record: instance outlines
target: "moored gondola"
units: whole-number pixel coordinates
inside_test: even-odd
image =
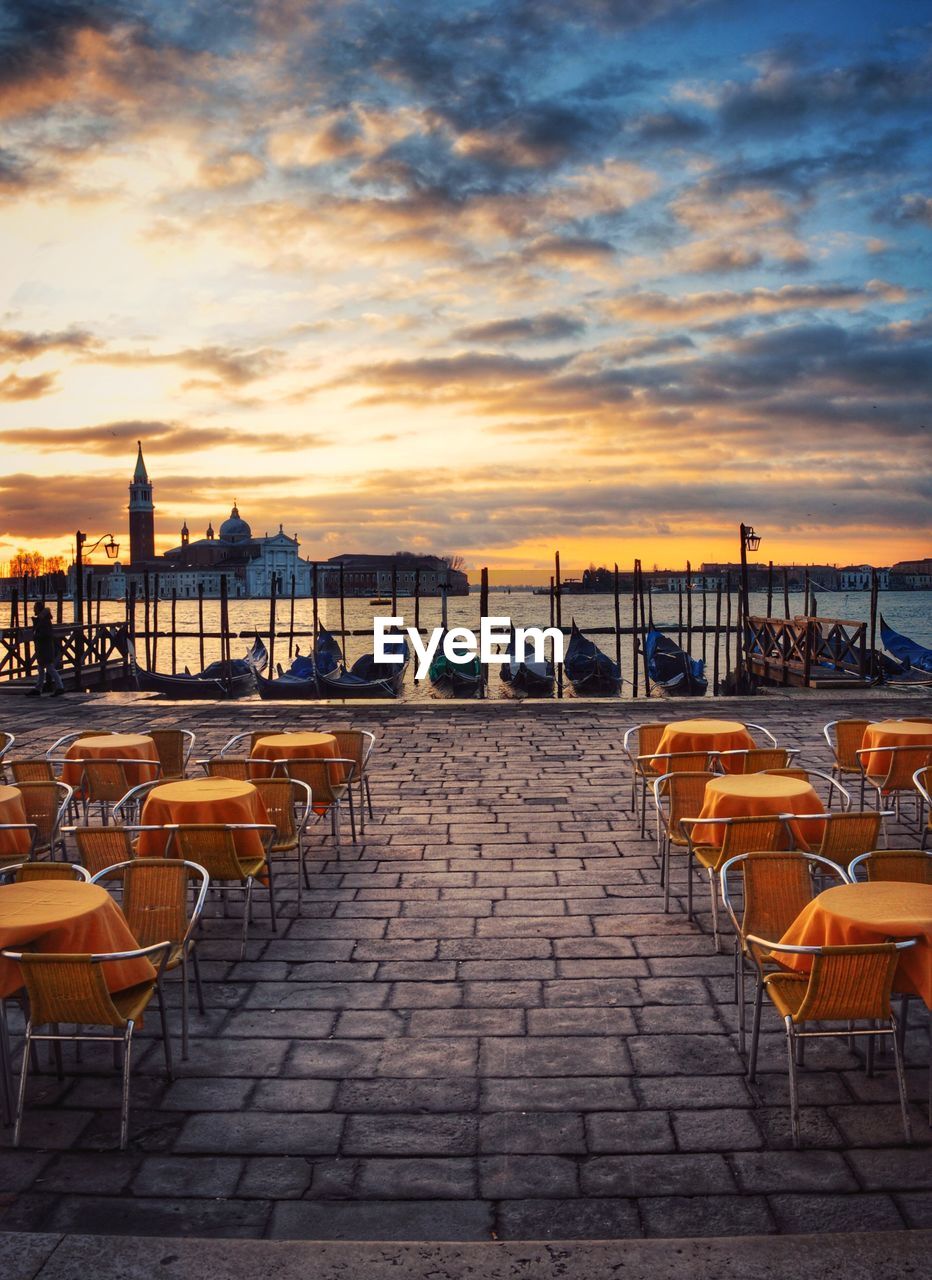
[[[927,648],[890,628],[881,614],[880,619],[881,638],[885,649],[902,664],[904,673],[911,671],[932,675],[932,649]]]
[[[318,678],[321,673],[335,671],[342,656],[341,648],[333,635],[320,627],[314,654],[297,654],[287,672],[278,664],[276,678],[267,678],[257,673],[256,683],[260,697],[264,700],[286,699],[291,700],[318,700],[322,695]]]
[[[564,659],[564,670],[576,693],[585,696],[610,696],[620,693],[621,674],[617,663],[599,649],[595,643],[581,632],[573,619],[571,633]]]
[[[348,671],[344,664],[330,672],[317,671],[321,695],[326,698],[369,698],[398,697],[402,692],[405,675],[410,661],[410,652],[406,640],[401,636],[387,636],[386,641],[396,640],[395,650],[403,660],[399,663],[377,662],[373,654],[367,654],[358,659]]]
[[[704,675],[704,662],[694,659],[661,631],[651,627],[644,642],[648,663],[648,671],[651,681],[667,694],[673,696],[702,696],[706,693],[708,682]]]
[[[445,655],[443,647],[446,637],[445,631],[429,668],[429,676],[435,687],[448,692],[457,697],[474,697],[481,688],[482,680],[481,664],[477,656],[460,663],[453,662]]]
[[[516,656],[516,635],[513,629],[510,637],[506,658],[501,667],[501,679],[518,691],[530,696],[547,696],[552,693],[554,684],[554,664],[549,660],[538,661],[532,660],[518,660]]]
[[[268,652],[263,642],[257,634],[252,646],[243,658],[231,660],[227,674],[226,664],[219,661],[210,664],[199,673],[171,674],[148,670],[137,665],[134,649],[130,648],[129,655],[137,689],[161,693],[169,697],[182,699],[207,698],[232,698],[244,696],[254,691],[257,676],[268,663]]]

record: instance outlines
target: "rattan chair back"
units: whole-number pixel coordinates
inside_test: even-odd
[[[147,735],[153,740],[161,766],[161,780],[184,779],[186,772],[186,766],[195,742],[195,734],[191,731],[178,728],[155,728],[146,730]]]
[[[730,762],[729,767],[738,773],[749,774],[775,770],[785,770],[789,768],[794,751],[786,748],[756,747],[752,749],[720,753],[722,758]]]
[[[853,860],[849,870],[852,874],[855,867],[864,867],[868,881],[892,881],[910,883],[932,884],[932,851],[917,849],[873,849],[865,855]]]
[[[824,728],[824,735],[833,753],[836,766],[840,769],[855,772],[860,771],[856,752],[862,745],[864,733],[870,721],[864,719],[841,719],[829,723]],[[834,729],[834,739],[831,733]]]
[[[779,816],[775,815],[736,817],[724,820],[724,828],[719,865],[723,859],[735,856],[736,854],[757,851],[768,851],[776,849],[786,833],[785,821]]]
[[[882,822],[882,813],[875,811],[848,811],[825,814],[822,838],[817,853],[836,861],[841,861],[846,865],[856,855],[876,848]]]
[[[132,933],[142,947],[167,939],[179,947],[188,932],[189,916],[188,908],[189,884],[202,878],[184,860],[140,858],[126,864],[113,873],[123,881],[122,910]]]
[[[780,938],[815,895],[809,861],[800,851],[756,851],[747,853],[736,867],[742,872],[744,898],[740,926],[742,936],[753,934],[769,938]],[[840,879],[844,881],[844,873],[837,867]]]
[[[353,729],[328,730],[335,739],[339,756],[354,760],[356,767],[355,775],[358,780],[364,775],[368,761],[375,744],[375,735],[368,731]]]
[[[94,876],[106,868],[133,858],[135,854],[129,831],[124,827],[117,824],[101,827],[76,827],[69,833],[73,836],[77,849],[79,862]]]
[[[794,1016],[794,1022],[817,1021],[855,1021],[863,1019],[889,1019],[891,1015],[890,1000],[899,953],[895,942],[865,945],[820,948],[814,955],[806,993]]]
[[[859,758],[866,763],[871,756],[880,763],[881,772],[874,774],[865,774],[867,778],[883,792],[913,791],[913,777],[916,771],[927,767],[932,759],[932,746],[925,744],[914,746],[900,746],[889,748],[862,749]]]
[[[306,784],[312,790],[314,811],[325,812],[334,804],[345,798],[355,770],[355,762],[347,757],[283,758],[274,762],[275,773]]]
[[[246,875],[237,853],[233,831],[225,824],[181,824],[174,828],[174,840],[170,850],[180,858],[198,864],[206,870],[211,880],[229,881],[233,880],[242,881]]]
[[[127,1020],[115,1005],[108,989],[102,964],[85,954],[28,953],[24,951],[19,960],[29,1000],[30,1019],[33,1025],[45,1025],[51,1023],[70,1023],[125,1028]]]
[[[225,757],[219,756],[208,759],[204,764],[208,776],[229,778],[240,781],[250,781],[249,763],[245,758],[237,757]]]
[[[60,837],[60,825],[73,794],[72,788],[66,784],[55,781],[25,782],[17,784],[22,796],[28,822],[34,824],[38,830],[36,845],[38,851],[51,850]]]
[[[706,784],[718,775],[706,769],[696,771],[678,772],[667,775],[657,781],[656,790],[666,798],[666,810],[664,818],[668,836],[676,843],[683,841],[680,825],[680,819],[698,817],[703,805]]]
[[[269,821],[275,825],[275,833],[271,847],[273,851],[280,852],[295,848],[298,842],[298,830],[295,814],[295,804],[305,799],[308,791],[288,778],[281,778],[255,779],[254,785],[264,805]]]
[[[46,759],[20,759],[8,761],[14,784],[33,782],[52,782],[56,780],[52,763]]]
[[[90,872],[82,866],[63,861],[31,861],[3,869],[4,877],[12,875],[16,883],[56,880],[64,880],[89,882],[91,878]]]

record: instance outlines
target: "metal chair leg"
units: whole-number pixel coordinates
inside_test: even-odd
[[[794,1148],[799,1149],[801,1145],[801,1130],[799,1110],[799,1104],[795,1038],[791,1017],[787,1016],[785,1020],[787,1039],[788,1062],[792,1136]]]
[[[130,1019],[127,1024],[123,1045],[122,1101],[121,1112],[120,1147],[121,1151],[126,1149],[128,1136],[131,1052],[132,1035],[135,1023]]]
[[[707,868],[711,898],[713,933],[714,948],[717,953],[721,953],[721,945],[719,933],[718,922],[717,888],[715,874],[711,868]]]
[[[357,842],[355,815],[355,811],[353,797],[352,786],[347,786],[347,794],[351,832],[351,838],[354,846]]]
[[[893,1048],[899,1095],[901,1113],[906,1143],[911,1145],[912,1139],[911,1122],[909,1117],[903,1055],[899,1039],[896,1017],[891,1014],[891,1023]]]
[[[758,974],[756,985],[752,1024],[752,1036],[748,1067],[748,1080],[752,1083],[756,1083],[756,1075],[759,1041],[763,996],[763,984]]]
[[[277,933],[277,918],[272,868],[271,863],[267,863],[267,872],[268,882],[267,886],[268,892],[269,904],[271,927],[273,932]]]
[[[246,949],[248,937],[248,930],[250,918],[253,881],[252,877],[248,877],[247,881],[243,915],[242,943],[240,959],[244,960],[246,956]]]
[[[742,1055],[746,1055],[746,1018],[744,961],[741,949],[740,940],[735,938],[735,955],[736,969],[735,973],[736,987],[736,1001],[738,1009],[739,1037],[739,1050]]]
[[[157,992],[161,1024],[162,1028],[163,1046],[167,1074],[170,1081],[174,1079],[173,1063],[171,1042],[167,1017],[167,1012],[161,980],[157,984]],[[128,1060],[128,1051],[125,1056]]]
[[[16,1109],[13,1139],[13,1146],[17,1148],[20,1144],[21,1131],[28,1073],[31,1058],[32,1038],[32,1024],[30,1020],[26,1025],[24,1046]]]
[[[364,782],[369,816],[370,820],[374,820],[374,813],[372,804],[370,783],[367,775],[364,775]]]

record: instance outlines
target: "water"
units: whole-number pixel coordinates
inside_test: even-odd
[[[932,594],[925,592],[882,592],[879,606],[889,626],[932,648]],[[489,614],[510,617],[516,625],[549,625],[550,598],[516,590],[491,592]],[[574,618],[581,629],[614,626],[614,601],[612,595],[564,596],[562,602],[563,625],[567,627]],[[177,639],[176,658],[178,671],[200,669],[197,601],[177,601],[177,629],[194,633]],[[819,615],[853,621],[869,619],[869,592],[817,593]],[[229,601],[230,629],[267,636],[270,617],[269,600]],[[346,629],[371,629],[373,617],[390,615],[390,605],[371,607],[367,598],[345,600]],[[463,625],[479,631],[479,594],[448,599],[448,625]],[[657,626],[676,637],[678,602],[674,592],[652,595],[653,617]],[[275,661],[287,669],[290,661],[288,640],[290,601],[277,601]],[[444,698],[427,680],[415,683],[413,661],[405,682],[405,700]],[[632,696],[632,636],[621,636],[622,694]],[[441,623],[441,600],[421,598],[419,619],[422,632]],[[345,637],[343,645],[348,665],[373,648],[370,635]],[[331,631],[340,630],[339,600],[321,600],[318,607],[321,624]],[[711,686],[714,637],[695,635],[691,647],[693,657],[704,657]],[[295,630],[311,631],[313,613],[310,599],[295,601]],[[204,600],[205,631],[219,631],[219,600]],[[160,671],[171,671],[171,641],[160,636],[155,664]],[[488,694],[495,699],[516,696],[491,667]],[[123,602],[103,602],[101,606],[101,620],[118,622],[124,618]],[[414,598],[399,598],[397,611],[409,626],[414,622]],[[750,614],[762,616],[766,609],[766,594],[750,593]],[[621,626],[632,625],[632,599],[621,596]],[[160,601],[159,624],[161,631],[170,628],[170,602]],[[615,657],[614,635],[593,636],[603,651]],[[205,640],[205,662],[220,658],[219,640]],[[701,625],[703,604],[701,593],[693,594],[693,625]],[[801,615],[804,604],[802,593],[790,593],[790,612]],[[232,639],[231,656],[241,656],[249,646],[249,640]],[[706,595],[707,623],[714,624],[715,596]],[[294,641],[305,653],[312,647],[309,636]],[[725,675],[724,642],[719,651],[719,674]],[[143,629],[143,611],[139,606],[136,616],[137,628]],[[737,613],[737,595],[732,596],[732,622]],[[563,696],[573,698],[573,688],[566,682]],[[639,672],[640,693],[644,691],[643,664]],[[139,641],[139,657],[144,661],[144,645]],[[782,612],[782,595],[773,612]],[[732,666],[736,639],[731,639]]]

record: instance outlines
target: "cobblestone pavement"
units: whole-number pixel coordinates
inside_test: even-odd
[[[129,729],[179,722],[198,731],[197,755],[210,754],[234,731],[256,725],[314,728],[353,723],[379,735],[372,778],[376,815],[359,844],[334,850],[321,825],[312,829],[311,890],[298,917],[293,863],[277,873],[282,920],[273,935],[259,898],[248,958],[238,962],[238,921],[209,906],[201,947],[208,1015],[194,1018],[191,1057],[168,1083],[152,1028],[141,1033],[136,1051],[130,1150],[116,1151],[119,1087],[107,1056],[67,1057],[65,1082],[39,1076],[30,1091],[22,1149],[0,1151],[0,1230],[290,1238],[411,1240],[558,1239],[891,1230],[932,1225],[932,1160],[925,1111],[926,1013],[913,1009],[908,1054],[914,1145],[904,1146],[888,1059],[872,1080],[842,1040],[813,1042],[801,1075],[805,1150],[791,1149],[783,1035],[773,1008],[766,1010],[759,1083],[749,1088],[738,1051],[731,957],[713,953],[705,890],[697,892],[698,923],[687,923],[680,900],[664,915],[653,842],[638,839],[620,749],[623,731],[647,714],[643,703],[395,706],[181,705],[112,696],[38,703],[3,696],[0,725],[17,734],[16,755],[37,754],[61,732],[88,722]],[[821,725],[841,715],[886,718],[931,706],[921,695],[810,695],[731,701],[716,713],[763,723],[815,768],[829,763]],[[659,702],[648,710],[662,720],[696,712],[696,703]],[[915,845],[915,827],[890,836]]]

